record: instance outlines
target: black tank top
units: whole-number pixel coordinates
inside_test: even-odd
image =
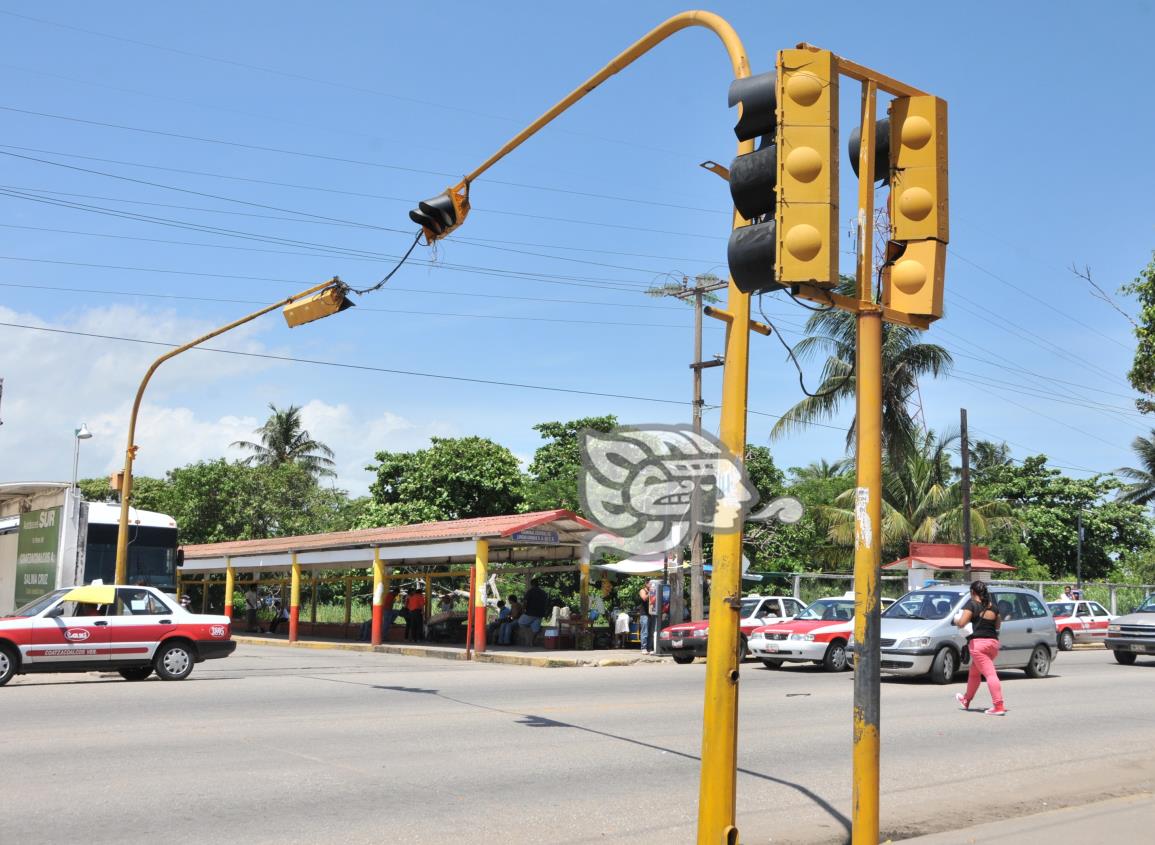
[[[967,639],[998,639],[997,614],[997,609],[993,604],[987,608],[983,607],[981,603],[971,600],[968,605],[972,615],[971,621],[974,633]],[[983,617],[984,611],[996,613],[996,619],[989,619]]]

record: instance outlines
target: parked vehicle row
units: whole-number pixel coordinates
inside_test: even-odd
[[[742,599],[739,618],[740,633],[739,638],[740,654],[744,656],[747,652],[749,635],[761,626],[784,621],[796,617],[806,606],[795,597],[781,596],[747,596]],[[659,633],[660,648],[662,652],[670,654],[676,663],[683,664],[691,663],[695,657],[704,657],[708,647],[709,621],[705,619],[694,622],[683,622],[665,628]]]

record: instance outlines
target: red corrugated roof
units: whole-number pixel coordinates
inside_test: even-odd
[[[965,569],[962,544],[943,544],[910,542],[908,556],[884,565],[882,569],[909,568],[912,563],[919,563],[936,569],[949,570],[960,570]],[[971,546],[971,568],[979,570],[1014,570],[1016,567],[992,560],[989,556],[989,547]]]
[[[294,551],[330,549],[480,538],[506,538],[520,531],[548,527],[562,534],[581,533],[595,528],[591,523],[570,511],[560,509],[547,511],[387,527],[268,539],[189,545],[183,547],[186,559],[196,559],[235,555],[273,554]]]

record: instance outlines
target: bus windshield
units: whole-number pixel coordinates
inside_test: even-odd
[[[162,589],[175,589],[175,578],[177,543],[177,528],[138,526],[129,526],[129,541],[126,574],[127,582],[133,584],[142,583]],[[85,584],[98,579],[107,584],[115,583],[115,566],[118,525],[90,522],[88,528],[88,540],[85,563]]]

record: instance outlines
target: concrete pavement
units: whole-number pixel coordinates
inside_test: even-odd
[[[968,845],[972,843],[987,845],[1082,845],[1089,842],[1108,842],[1133,843],[1150,842],[1155,833],[1155,794],[1143,793],[1081,806],[1069,807],[1019,818],[996,821],[958,830],[901,840],[904,845]]]
[[[644,654],[637,648],[596,650],[551,650],[537,647],[499,646],[490,645],[483,654],[472,653],[470,659],[475,662],[550,668],[612,666],[624,666],[647,662],[669,662],[671,658]],[[464,644],[404,643],[392,642],[374,646],[364,642],[319,638],[300,639],[292,644],[282,635],[234,633],[233,639],[240,643],[251,645],[280,646],[292,648],[342,650],[450,660],[467,660]]]

